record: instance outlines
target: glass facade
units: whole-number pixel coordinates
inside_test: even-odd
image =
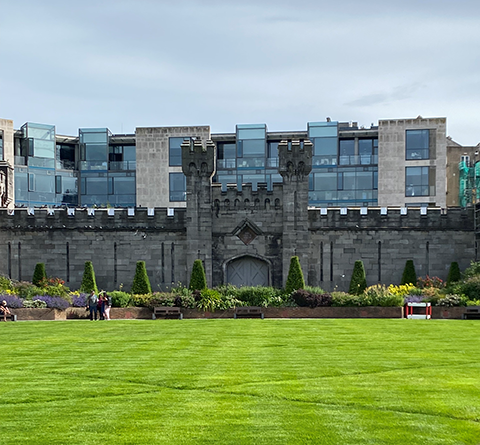
[[[378,138],[339,136],[338,122],[315,122],[308,124],[308,136],[313,145],[312,171],[309,177],[309,204],[318,207],[345,206],[367,206],[378,205]]]
[[[418,196],[435,196],[435,170],[433,167],[423,166],[421,167],[406,167],[405,172],[405,196],[409,197]]]
[[[171,201],[186,201],[186,178],[184,174],[180,172],[181,173],[169,173],[169,188],[170,192],[169,199]]]
[[[430,139],[429,130],[406,130],[406,159],[409,160],[425,159],[429,159],[430,156],[429,151],[429,147]]]

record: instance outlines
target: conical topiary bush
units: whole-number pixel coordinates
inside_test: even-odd
[[[289,270],[287,279],[285,287],[285,292],[289,294],[294,291],[305,288],[305,283],[303,274],[298,256],[292,256],[291,258]]]
[[[415,269],[413,260],[407,260],[405,266],[402,277],[401,285],[410,284],[416,285],[417,283],[417,277]]]
[[[349,293],[354,295],[358,295],[362,294],[367,287],[366,276],[363,261],[357,260],[355,262],[350,283]]]
[[[45,280],[47,277],[44,263],[37,263],[35,267],[33,276],[32,281],[32,282],[35,286],[39,286],[43,280]]]
[[[454,283],[460,281],[461,277],[461,273],[459,267],[458,262],[452,262],[450,266],[449,273],[447,279],[447,286],[449,286]]]
[[[148,276],[146,268],[145,261],[137,261],[136,266],[136,270],[135,275],[132,286],[131,293],[134,294],[147,294],[152,292],[151,285]]]
[[[84,272],[80,289],[81,292],[85,293],[89,293],[93,290],[97,294],[98,292],[93,265],[91,261],[85,261]]]
[[[190,280],[189,289],[193,291],[196,290],[202,290],[207,288],[206,276],[202,261],[198,259],[194,261]]]

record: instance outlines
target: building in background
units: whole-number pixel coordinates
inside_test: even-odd
[[[181,144],[184,139],[210,139],[216,144],[216,171],[213,181],[220,184],[224,192],[229,185],[235,185],[240,192],[244,184],[251,184],[254,191],[259,187],[273,188],[274,184],[283,182],[278,170],[278,146],[282,140],[299,141],[310,140],[313,144],[311,172],[309,176],[308,201],[312,207],[427,206],[435,207],[460,206],[466,202],[460,199],[460,157],[467,156],[470,163],[478,147],[463,147],[446,137],[446,118],[424,118],[420,116],[414,119],[396,119],[380,120],[378,125],[364,128],[353,122],[336,122],[328,118],[323,122],[308,122],[304,131],[269,132],[266,124],[239,124],[232,133],[212,134],[209,126],[171,127],[138,127],[134,134],[113,134],[106,128],[81,128],[75,136],[57,135],[53,125],[27,123],[15,132],[12,121],[0,120],[0,170],[10,191],[4,193],[3,205],[32,207],[39,206],[126,207],[186,207],[186,180],[181,167]]]

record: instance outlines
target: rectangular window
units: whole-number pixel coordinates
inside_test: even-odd
[[[62,193],[62,177],[57,175],[56,177],[55,175],[55,193],[59,194]]]
[[[435,169],[428,167],[406,167],[405,186],[405,196],[435,196]]]
[[[190,139],[187,137],[169,137],[169,166],[182,166],[182,160],[181,145],[185,139]]]
[[[429,151],[430,139],[430,130],[406,130],[406,160],[412,160],[429,159],[430,155]]]
[[[462,155],[460,161],[460,162],[465,163],[466,166],[470,166],[470,156],[466,155]]]
[[[352,139],[339,140],[339,165],[355,165],[355,141]]]
[[[186,176],[182,173],[169,173],[169,184],[170,188],[169,201],[186,201]]]
[[[29,173],[28,176],[28,191],[35,191],[35,176],[33,173]]]

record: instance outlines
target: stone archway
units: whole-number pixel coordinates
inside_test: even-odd
[[[231,261],[227,264],[226,271],[226,282],[239,287],[242,286],[269,286],[269,265],[266,261],[250,256],[242,256]]]

